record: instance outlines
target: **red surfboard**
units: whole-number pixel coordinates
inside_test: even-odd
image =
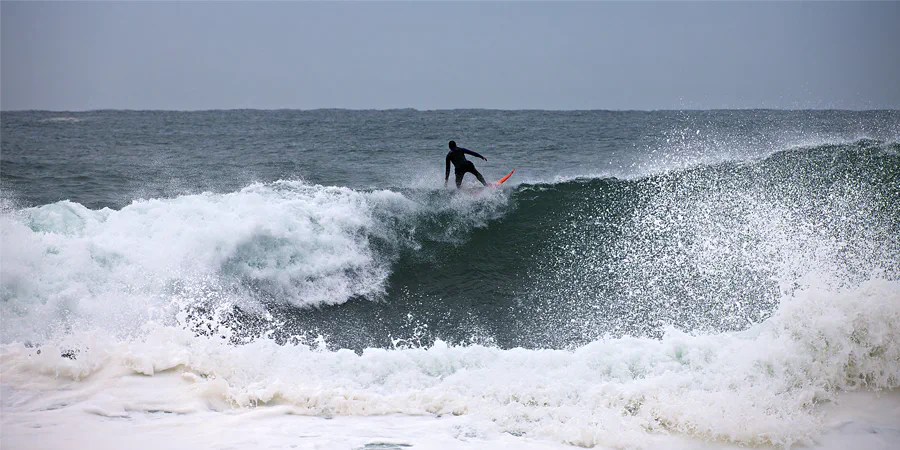
[[[503,183],[509,179],[516,169],[514,167],[509,173],[500,179],[491,186],[495,187],[499,187]]]

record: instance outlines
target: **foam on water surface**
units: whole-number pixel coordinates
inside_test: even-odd
[[[2,347],[2,379],[18,393],[4,395],[4,409],[38,415],[59,409],[110,418],[146,420],[148,414],[261,414],[274,407],[283,414],[323,417],[398,415],[420,417],[464,416],[474,436],[510,435],[583,446],[642,447],[652,436],[673,434],[705,441],[749,445],[812,445],[827,428],[821,406],[837,400],[839,392],[863,389],[890,390],[900,385],[900,320],[900,297],[897,282],[874,281],[842,294],[808,289],[787,300],[770,320],[745,332],[693,336],[672,330],[660,340],[635,338],[603,339],[574,350],[501,349],[481,346],[453,347],[439,342],[430,348],[368,349],[361,354],[347,350],[331,351],[303,345],[282,345],[263,339],[238,347],[217,336],[202,337],[183,330],[149,324],[143,339],[125,342],[90,336],[72,337],[80,346],[7,344]]]

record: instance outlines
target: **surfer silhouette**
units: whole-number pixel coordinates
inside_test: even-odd
[[[483,176],[477,171],[473,163],[465,158],[465,154],[469,154],[487,161],[487,159],[478,153],[462,147],[458,147],[455,142],[451,140],[448,145],[450,149],[446,157],[445,180],[445,185],[448,183],[451,161],[455,170],[455,179],[457,188],[460,188],[463,178],[466,173],[471,173],[475,175],[479,182],[487,186]]]

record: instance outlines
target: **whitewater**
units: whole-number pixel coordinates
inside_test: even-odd
[[[0,201],[0,387],[1,448],[427,448],[847,448],[886,449],[900,446],[900,116],[899,112],[779,111],[641,112],[451,111],[317,111],[3,113]],[[502,164],[478,167],[488,176],[519,166],[502,190],[443,189],[444,134]],[[373,153],[372,137],[398,151]]]

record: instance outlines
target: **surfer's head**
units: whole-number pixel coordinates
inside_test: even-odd
[[[451,140],[448,144],[450,149],[455,149],[457,146],[455,142],[456,141]]]

